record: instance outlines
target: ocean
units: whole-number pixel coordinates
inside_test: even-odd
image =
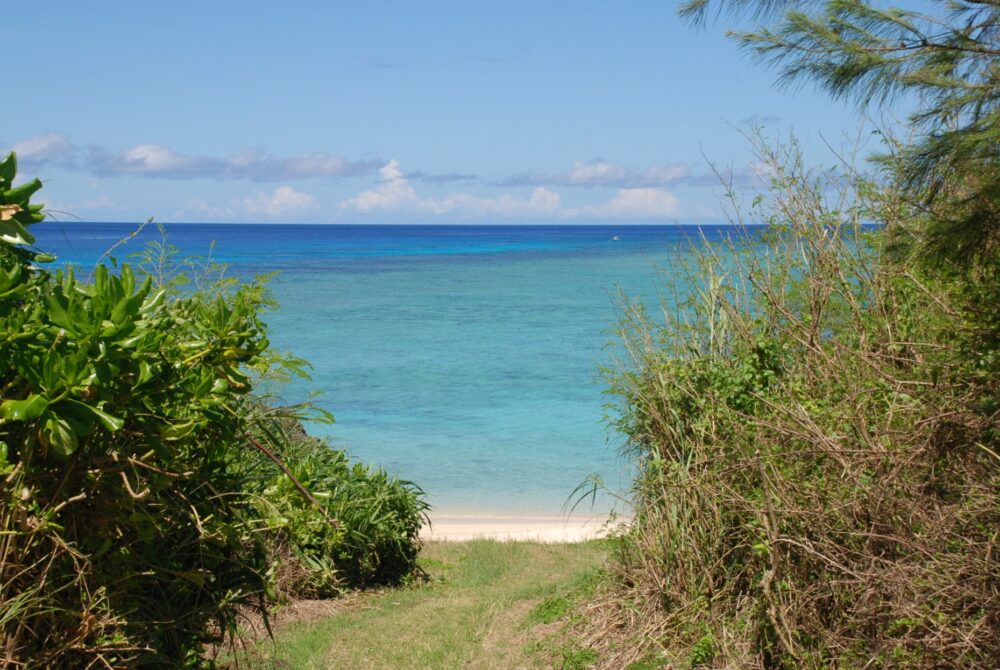
[[[383,467],[423,487],[435,510],[442,513],[559,515],[574,489],[590,475],[599,475],[612,491],[628,485],[628,465],[618,456],[622,440],[606,423],[608,397],[600,368],[613,365],[619,294],[644,301],[653,309],[671,295],[667,289],[679,260],[700,234],[714,240],[726,234],[726,226],[422,226],[167,224],[167,240],[185,256],[208,256],[229,266],[228,274],[242,278],[275,272],[269,284],[279,306],[267,315],[273,346],[310,361],[312,380],[293,382],[281,391],[283,399],[295,403],[319,392],[315,402],[335,415],[336,424],[308,426],[362,462]],[[59,255],[59,262],[87,267],[137,227],[129,224],[46,222],[33,227],[39,248]],[[161,235],[152,225],[112,253],[121,261]],[[602,495],[592,504],[602,513],[615,503],[614,496]]]

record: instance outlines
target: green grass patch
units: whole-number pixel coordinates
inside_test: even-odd
[[[594,581],[606,554],[604,542],[573,544],[503,543],[484,540],[459,543],[432,543],[425,548],[419,562],[429,579],[403,588],[387,590],[362,598],[357,606],[324,619],[278,627],[274,641],[260,644],[241,657],[241,667],[338,668],[543,668],[547,667],[586,668],[597,659],[591,651],[571,646],[559,647],[556,652],[538,642],[546,633],[543,624],[560,619]]]

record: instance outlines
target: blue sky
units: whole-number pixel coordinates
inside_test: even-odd
[[[724,23],[697,30],[679,20],[672,2],[354,2],[21,2],[7,8],[0,33],[6,46],[4,123],[0,127],[0,147],[18,149],[23,174],[46,180],[43,202],[84,220],[237,221],[380,223],[572,222],[577,223],[699,222],[719,220],[719,189],[706,160],[732,171],[741,184],[753,182],[753,156],[737,130],[756,118],[775,136],[795,130],[812,161],[833,162],[825,141],[835,145],[858,128],[857,111],[808,88],[786,92],[774,86],[775,74],[754,63],[724,36]]]

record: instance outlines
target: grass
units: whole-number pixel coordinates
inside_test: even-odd
[[[601,541],[577,544],[477,541],[458,543],[433,543],[424,548],[420,561],[430,580],[409,587],[366,594],[354,606],[319,621],[292,623],[277,629],[274,641],[259,645],[249,653],[251,667],[312,669],[341,668],[533,668],[540,667],[587,668],[598,658],[588,649],[567,647],[553,637],[561,619],[568,617],[574,604],[593,590],[607,550]]]

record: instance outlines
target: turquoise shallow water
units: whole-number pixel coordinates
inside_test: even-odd
[[[336,415],[336,425],[310,427],[364,462],[381,465],[423,486],[437,510],[470,513],[556,514],[577,485],[593,472],[615,487],[625,482],[626,467],[616,455],[621,439],[604,425],[605,386],[597,370],[610,363],[617,290],[656,305],[664,270],[674,265],[697,231],[689,227],[515,226],[334,226],[185,224],[168,226],[169,241],[187,254],[206,254],[214,240],[214,257],[242,276],[279,271],[270,284],[281,308],[268,316],[273,344],[312,362],[313,381],[293,383],[285,392],[287,400],[302,400],[311,389],[322,393],[319,403]],[[132,229],[124,224],[48,223],[36,227],[40,247],[59,253],[61,261],[88,265]],[[121,259],[157,233],[149,229],[115,254]],[[703,228],[709,238],[725,234],[725,228]],[[602,510],[612,503],[607,497],[597,503]]]

